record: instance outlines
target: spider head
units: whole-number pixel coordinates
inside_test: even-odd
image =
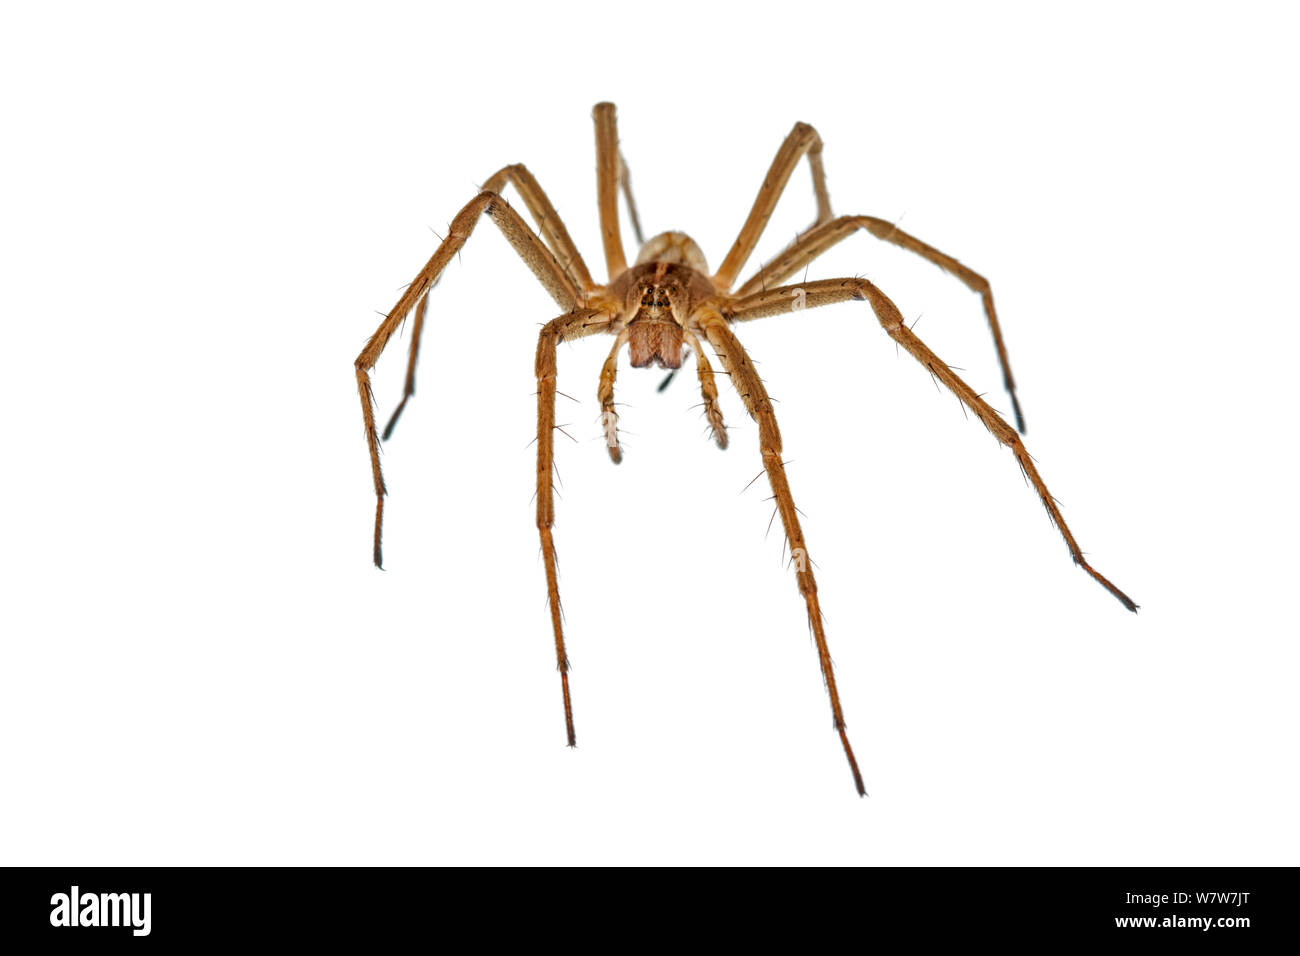
[[[681,326],[685,324],[692,302],[689,278],[681,268],[664,261],[634,266],[625,274],[626,287],[623,295],[624,313],[629,323],[636,321],[669,323]]]
[[[690,307],[689,294],[669,263],[656,263],[631,283],[625,300],[628,323],[630,360],[633,367],[641,368],[656,365],[661,368],[675,369],[680,367],[682,360],[682,331]]]
[[[636,303],[635,317],[643,320],[673,322],[679,325],[684,320],[683,307],[685,297],[674,281],[651,280],[638,283],[639,298]]]
[[[641,250],[636,263],[615,279],[610,286],[610,293],[623,304],[623,319],[627,324],[631,365],[638,368],[654,365],[667,369],[679,369],[683,356],[683,331],[695,305],[715,294],[703,256],[696,244],[686,234],[669,232],[651,239]]]

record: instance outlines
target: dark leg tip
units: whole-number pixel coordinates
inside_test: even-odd
[[[1108,591],[1128,610],[1134,613],[1138,612],[1139,606],[1122,591],[1102,575],[1081,559],[1076,559],[1076,563],[1080,564],[1090,575]]]
[[[406,397],[403,398],[391,416],[381,436],[381,440],[386,441],[390,438],[402,412],[406,403]]]
[[[1131,612],[1136,613],[1140,607],[1123,592],[1103,579],[1103,582],[1124,607]]]
[[[1022,435],[1026,433],[1026,427],[1023,414],[1021,408],[1013,390],[1010,395],[1016,422],[1017,431]]]

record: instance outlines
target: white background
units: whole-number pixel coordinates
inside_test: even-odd
[[[0,862],[18,864],[396,863],[565,864],[1297,864],[1295,540],[1296,172],[1294,14],[1284,5],[989,5],[749,4],[664,4],[50,5],[6,9],[0,42],[4,108],[3,640],[0,644]],[[1090,558],[1143,606],[1132,616],[1074,566],[1011,457],[854,304],[741,327],[778,405],[792,483],[815,561],[846,713],[871,797],[856,798],[831,723],[805,616],[761,479],[755,427],[729,391],[730,451],[709,444],[690,371],[660,396],[660,374],[621,368],[627,459],[612,467],[601,442],[594,385],[609,340],[587,339],[562,349],[559,460],[558,542],[580,748],[567,751],[533,513],[535,332],[556,310],[490,223],[477,232],[433,295],[417,393],[383,458],[390,484],[385,573],[370,566],[371,486],[351,362],[478,184],[505,163],[526,161],[553,199],[596,275],[604,275],[595,210],[591,105],[613,99],[646,230],[685,229],[718,265],[783,137],[798,119],[820,129],[835,211],[880,215],[991,277],[1028,421],[1028,446]],[[844,242],[808,276],[867,275],[889,292],[933,349],[1007,409],[978,297],[929,264],[863,235]],[[799,169],[752,266],[811,221],[812,195]],[[376,370],[381,418],[399,397],[410,325]]]

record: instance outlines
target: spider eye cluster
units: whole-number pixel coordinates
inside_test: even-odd
[[[641,300],[641,307],[660,310],[670,308],[670,298],[665,288],[657,286],[644,288]]]

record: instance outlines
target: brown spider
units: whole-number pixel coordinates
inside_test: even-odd
[[[804,598],[837,729],[859,794],[866,792],[847,734],[806,546],[781,458],[782,440],[767,392],[731,326],[738,322],[850,300],[867,301],[888,335],[957,396],[1014,455],[1066,542],[1073,560],[1133,612],[1138,605],[1088,564],[1017,433],[906,326],[896,305],[869,280],[844,278],[778,285],[859,228],[922,256],[957,277],[981,295],[1020,433],[1025,429],[988,281],[959,262],[882,220],[866,216],[832,216],[822,163],[822,141],[812,126],[797,122],[774,158],[746,222],[717,272],[710,274],[699,246],[682,232],[667,232],[643,242],[625,163],[619,149],[614,105],[602,102],[594,107],[598,200],[608,284],[595,282],[549,199],[523,164],[497,171],[453,220],[448,234],[354,361],[377,499],[373,562],[382,567],[381,534],[385,493],[369,374],[395,330],[414,308],[415,319],[403,396],[381,437],[387,440],[411,394],[429,294],[448,262],[466,242],[482,214],[490,217],[563,311],[541,329],[535,365],[538,386],[537,513],[569,746],[576,744],[557,582],[552,481],[558,343],[602,332],[617,337],[601,372],[598,393],[609,453],[615,463],[621,460],[613,395],[618,353],[627,345],[632,367],[680,368],[687,345],[694,355],[707,418],[719,448],[727,447],[714,373],[699,340],[706,338],[758,427],[761,455],[793,557],[799,589]],[[819,213],[814,224],[733,292],[729,291],[760,237],[799,159],[807,156]],[[618,200],[621,186],[641,250],[629,268],[621,239]],[[535,233],[500,194],[512,182],[538,226]]]

